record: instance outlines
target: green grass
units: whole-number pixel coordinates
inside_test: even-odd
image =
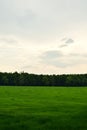
[[[80,87],[74,88],[66,87],[68,88],[62,87],[0,87],[0,130],[87,130],[87,88],[82,88]]]

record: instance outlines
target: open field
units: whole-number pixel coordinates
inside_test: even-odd
[[[0,130],[87,130],[87,88],[85,87],[86,88],[76,87],[78,88],[64,87],[0,87]]]

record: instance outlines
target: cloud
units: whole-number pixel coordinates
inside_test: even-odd
[[[61,59],[64,57],[62,56],[64,56],[62,52],[60,51],[54,50],[50,50],[52,51],[47,51],[43,53],[41,57],[40,57],[42,62],[48,65],[49,65],[57,67],[65,67],[66,65],[66,63],[65,65]]]
[[[45,59],[52,59],[60,57],[63,55],[62,52],[55,50],[50,50],[52,51],[47,51],[42,54],[42,58]]]
[[[61,48],[69,46],[69,45],[74,43],[75,42],[72,38],[68,38],[64,37],[66,38],[61,39],[61,43],[62,42],[60,46],[59,47]]]
[[[74,41],[72,38],[68,38],[64,37],[66,38],[61,39],[62,42],[66,44],[70,44],[75,42]]]
[[[86,55],[87,56],[85,53],[84,55],[80,53],[81,54],[77,53],[70,53],[65,55],[65,54],[60,51],[54,50],[50,50],[52,51],[48,51],[44,52],[40,58],[41,58],[41,62],[47,65],[48,66],[52,66],[60,68],[64,68],[74,66],[78,64],[81,64],[83,60],[83,63],[87,63],[86,57],[87,59]]]
[[[74,43],[74,40],[70,38],[66,40],[65,43],[68,44]]]

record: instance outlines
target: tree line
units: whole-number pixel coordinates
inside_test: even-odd
[[[23,72],[19,73],[17,72],[11,73],[3,72],[5,73],[1,72],[0,73],[0,86],[87,86],[87,74],[70,74],[54,75],[56,74],[52,75],[44,75],[40,74],[40,75],[35,74],[31,74]]]

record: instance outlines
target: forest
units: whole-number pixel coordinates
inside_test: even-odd
[[[56,74],[51,75],[47,75],[39,74],[41,75],[35,74],[31,74],[24,72],[19,73],[17,72],[10,73],[4,72],[0,72],[0,86],[77,86],[75,87],[80,86],[87,86],[87,74],[70,74],[54,75]]]

